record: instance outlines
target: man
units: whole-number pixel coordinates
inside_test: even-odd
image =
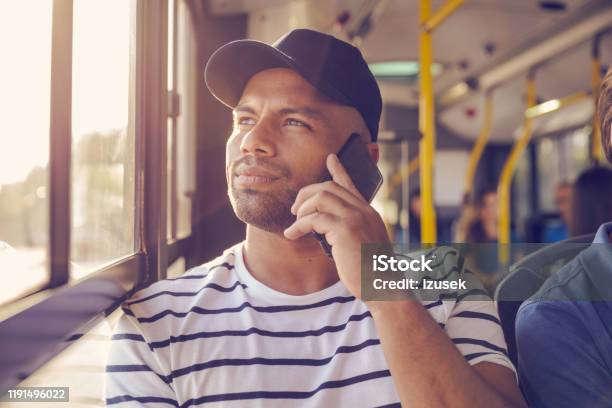
[[[348,407],[397,406],[523,406],[495,310],[490,302],[465,301],[431,302],[424,304],[416,301],[366,302],[360,300],[360,252],[362,243],[385,243],[389,241],[381,217],[359,194],[334,154],[353,131],[360,133],[375,161],[378,157],[377,134],[382,103],[379,89],[359,51],[349,44],[312,30],[293,30],[272,46],[251,40],[236,41],[223,46],[209,60],[205,74],[208,87],[215,96],[233,109],[234,129],[227,143],[226,170],[230,198],[237,216],[247,224],[246,241],[226,251],[221,257],[176,279],[158,282],[135,294],[124,306],[125,313],[118,326],[108,364],[107,405],[148,403],[163,406],[285,407],[292,406]],[[311,231],[323,234],[332,247],[333,261],[325,255]],[[327,167],[334,181],[319,183]]]
[[[571,207],[572,185],[569,181],[562,181],[556,186],[555,190],[554,199],[555,205],[558,210],[561,217],[566,227],[571,224]]]
[[[608,407],[612,405],[612,222],[604,222],[597,231],[592,245],[545,282],[538,292],[519,308],[516,325],[519,372],[523,389],[530,406],[545,407]],[[598,103],[598,115],[600,119],[603,149],[608,160],[612,163],[612,70],[603,80]],[[579,187],[598,174],[611,174],[609,169],[595,168],[585,172],[576,182]],[[612,214],[588,214],[605,220],[612,220]],[[610,203],[610,196],[603,193],[600,197]],[[600,189],[610,189],[609,185],[602,185]],[[590,197],[581,197],[580,201],[588,201]],[[579,218],[574,212],[574,221]]]
[[[571,224],[571,212],[572,184],[564,179],[556,185],[554,195],[554,202],[561,218],[560,220],[556,219],[552,222],[546,225],[543,232],[542,242],[551,243],[560,241],[568,238],[568,230]]]
[[[466,242],[471,243],[495,243],[498,239],[498,204],[497,189],[494,187],[485,187],[477,194],[475,202],[476,217],[468,229]]]

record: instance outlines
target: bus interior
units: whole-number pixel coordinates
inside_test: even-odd
[[[217,48],[232,40],[250,38],[271,43],[293,28],[309,28],[332,34],[360,48],[379,85],[384,102],[379,135],[381,156],[378,166],[385,180],[372,205],[381,215],[394,242],[411,244],[411,196],[419,194],[421,224],[416,234],[423,243],[458,243],[457,230],[466,203],[488,186],[499,193],[499,236],[491,244],[536,243],[540,248],[570,236],[558,230],[563,221],[556,190],[595,164],[606,166],[594,107],[600,82],[612,63],[612,2],[605,0],[90,0],[1,0],[0,5],[0,113],[0,264],[3,272],[0,287],[0,389],[21,386],[70,386],[70,407],[104,406],[105,361],[114,326],[122,312],[120,304],[136,290],[159,280],[176,277],[209,260],[244,238],[245,226],[236,217],[228,200],[224,149],[232,124],[231,111],[208,92],[203,73],[207,60]],[[493,297],[504,274],[487,286]],[[23,406],[15,402],[0,402],[3,407]]]

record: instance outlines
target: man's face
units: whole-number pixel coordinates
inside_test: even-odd
[[[270,232],[281,232],[296,220],[290,210],[299,190],[304,186],[321,181],[326,172],[325,161],[328,153],[337,152],[353,131],[369,137],[363,119],[354,108],[338,105],[321,94],[293,70],[276,68],[260,72],[251,78],[245,87],[241,99],[233,111],[233,131],[226,145],[226,174],[231,202],[237,217],[246,223]]]
[[[410,205],[410,207],[414,215],[420,218],[421,216],[421,200],[420,196],[416,196],[411,200]]]
[[[493,223],[497,222],[498,216],[498,203],[497,194],[493,192],[489,192],[484,196],[481,211],[481,215],[482,219],[486,222]]]
[[[562,184],[557,187],[555,194],[554,200],[557,207],[560,213],[562,218],[566,224],[569,224],[571,215],[571,205],[572,189],[571,185],[567,184]]]

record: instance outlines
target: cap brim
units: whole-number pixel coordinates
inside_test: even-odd
[[[221,102],[232,108],[238,103],[244,88],[251,77],[261,71],[273,68],[290,68],[299,72],[290,57],[273,47],[263,42],[252,40],[239,40],[226,44],[213,53],[206,66],[204,75],[206,84],[211,93]]]

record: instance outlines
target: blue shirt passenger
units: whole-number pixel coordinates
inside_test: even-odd
[[[592,245],[545,282],[541,289],[520,307],[517,317],[517,337],[519,374],[523,391],[530,406],[541,407],[612,407],[612,245],[610,241],[612,222],[600,226]]]

